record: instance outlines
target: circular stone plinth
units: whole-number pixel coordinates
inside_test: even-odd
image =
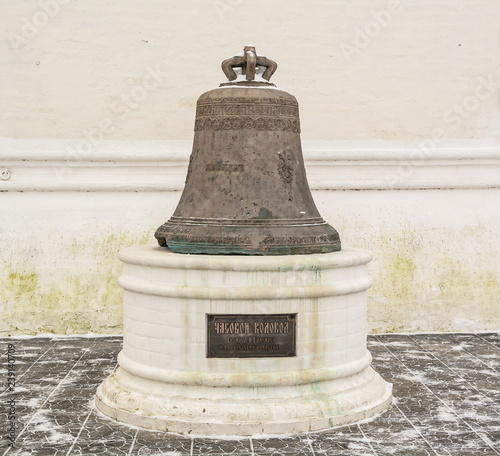
[[[233,435],[288,434],[315,431],[352,423],[375,415],[388,408],[391,402],[391,387],[370,367],[371,357],[366,348],[366,291],[371,283],[365,269],[371,258],[370,252],[354,249],[326,254],[264,257],[193,255],[176,254],[160,247],[138,247],[124,250],[120,255],[125,267],[119,283],[124,289],[124,345],[118,359],[120,367],[98,388],[95,403],[101,412],[119,421],[141,427],[178,433],[214,436]],[[296,314],[296,356],[251,358],[207,358],[207,315],[253,314],[257,315]]]

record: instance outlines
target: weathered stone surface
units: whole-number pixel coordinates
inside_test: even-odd
[[[391,387],[370,367],[371,357],[366,348],[366,291],[372,283],[365,268],[373,256],[366,250],[352,249],[326,254],[274,256],[250,256],[180,255],[159,247],[143,246],[125,249],[119,254],[124,266],[119,282],[124,290],[124,346],[118,358],[119,367],[96,391],[96,406],[106,415],[119,421],[145,428],[197,435],[249,435],[294,434],[349,424],[374,416],[389,407],[391,402]],[[244,357],[246,350],[253,356]]]

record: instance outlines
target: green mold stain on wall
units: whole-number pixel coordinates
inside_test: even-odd
[[[407,317],[412,311],[416,296],[415,289],[415,283],[418,270],[416,260],[417,253],[419,246],[419,237],[410,229],[406,229],[392,236],[382,234],[378,240],[379,245],[374,249],[378,252],[370,269],[370,273],[373,277],[374,281],[369,293],[368,319],[373,332],[397,332],[405,330]],[[378,271],[373,271],[374,265],[378,266]]]
[[[387,266],[389,283],[392,287],[392,291],[397,298],[401,300],[410,298],[412,294],[412,284],[413,286],[415,272],[417,268],[412,258],[399,255],[392,258],[391,259]]]
[[[39,279],[37,273],[26,273],[8,272],[7,281],[6,288],[10,290],[14,290],[15,294],[19,297],[23,295],[31,296],[37,291]]]
[[[493,249],[480,249],[473,247],[483,244],[484,228],[480,234],[471,228],[438,233],[413,227],[396,232],[382,229],[372,250],[376,256],[368,268],[374,282],[369,292],[368,321],[371,332],[455,331],[460,330],[484,330],[500,324],[500,307],[497,300],[500,295],[500,279],[497,266],[499,259]],[[83,234],[77,239],[53,239],[46,241],[57,247],[58,257],[52,256],[47,261],[42,250],[32,249],[21,263],[17,258],[2,258],[3,267],[0,271],[0,309],[1,319],[0,336],[44,333],[67,334],[83,334],[90,332],[101,334],[122,333],[122,291],[117,282],[122,266],[117,253],[125,247],[144,244],[152,239],[152,231],[136,232],[108,228],[104,235],[97,237]],[[469,251],[464,251],[463,246],[469,246]],[[312,265],[309,272],[315,273]]]
[[[478,331],[496,327],[500,324],[500,308],[496,299],[500,294],[500,277],[495,271],[496,258],[486,249],[473,246],[481,246],[488,237],[483,228],[479,227],[479,233],[470,227],[444,230],[437,233],[435,230],[415,227],[411,229],[405,228],[399,232],[383,235],[378,239],[379,244],[373,249],[376,253],[373,263],[369,269],[374,281],[369,293],[368,319],[370,330],[375,333],[390,332],[463,331]]]
[[[495,320],[500,323],[500,307],[497,302],[500,295],[500,277],[498,273],[487,270],[479,264],[480,260],[466,263],[450,258],[443,257],[437,260],[437,278],[439,286],[439,293],[442,300],[447,303],[455,303],[454,319],[475,321],[488,316],[492,324]]]
[[[16,261],[6,261],[7,265],[0,274],[0,312],[3,316],[0,335],[39,334],[43,333],[64,334],[84,334],[90,332],[106,334],[122,333],[122,291],[117,282],[122,266],[118,258],[118,252],[128,246],[144,244],[153,236],[150,232],[134,233],[121,230],[96,239],[86,239],[74,240],[60,247],[61,257],[59,261],[42,261],[34,255],[33,261],[26,262],[15,268]]]

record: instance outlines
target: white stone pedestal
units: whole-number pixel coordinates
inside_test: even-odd
[[[124,290],[124,350],[118,356],[119,367],[97,390],[96,403],[99,410],[118,421],[156,430],[203,435],[246,435],[303,433],[347,424],[373,416],[388,408],[391,402],[391,387],[370,367],[371,357],[366,347],[366,291],[372,283],[365,269],[372,257],[370,252],[356,249],[317,255],[269,256],[220,256],[175,254],[163,248],[143,246],[125,249],[119,254],[125,268],[119,282]],[[207,314],[296,314],[296,356],[266,358],[207,358]]]

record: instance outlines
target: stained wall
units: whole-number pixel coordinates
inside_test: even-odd
[[[244,44],[254,44],[259,52],[278,62],[274,83],[298,97],[300,109],[304,155],[310,183],[320,212],[341,234],[344,245],[372,250],[375,256],[370,268],[374,283],[369,296],[369,328],[371,332],[478,331],[499,329],[500,259],[500,120],[499,105],[500,71],[498,66],[500,5],[495,1],[441,0],[399,1],[361,0],[317,1],[279,0],[137,1],[0,0],[0,67],[2,78],[0,89],[0,291],[1,334],[80,333],[121,333],[121,291],[116,282],[121,269],[116,252],[129,245],[154,243],[153,231],[171,215],[182,189],[190,150],[196,98],[224,80],[219,61],[241,51]]]

